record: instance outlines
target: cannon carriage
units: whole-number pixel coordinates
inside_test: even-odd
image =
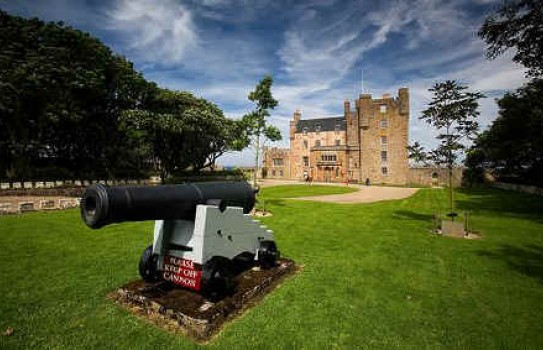
[[[273,233],[252,218],[249,214],[255,204],[255,190],[246,182],[212,182],[210,183],[192,183],[146,187],[109,187],[99,184],[88,187],[85,192],[81,201],[81,215],[84,222],[92,229],[98,229],[109,224],[130,221],[155,220],[153,244],[144,250],[139,265],[139,273],[146,282],[168,281],[176,285],[199,292],[209,297],[216,297],[231,292],[235,289],[234,278],[241,266],[257,264],[266,269],[274,266],[279,256]]]

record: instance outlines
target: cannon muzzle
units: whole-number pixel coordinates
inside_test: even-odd
[[[131,186],[109,187],[99,184],[88,187],[83,195],[81,202],[81,216],[86,225],[94,229],[100,228],[108,224],[129,221],[162,220],[176,219],[181,220],[195,220],[196,206],[200,204],[210,204],[217,205],[223,209],[227,206],[242,207],[246,214],[251,211],[255,203],[255,191],[247,182],[209,182],[205,183],[188,183],[176,185],[148,186]]]

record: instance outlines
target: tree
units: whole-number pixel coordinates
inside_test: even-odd
[[[513,61],[520,63],[529,69],[528,75],[533,76],[541,76],[543,72],[543,6],[540,0],[509,0],[504,2],[497,12],[497,13],[487,18],[477,34],[488,44],[487,53],[487,57],[493,59],[500,55],[507,50],[513,48],[515,52],[513,57]]]
[[[452,174],[453,168],[460,154],[466,147],[463,142],[475,139],[478,128],[478,124],[476,120],[479,114],[478,109],[478,99],[483,98],[484,94],[477,92],[467,92],[468,87],[453,80],[448,80],[444,82],[438,82],[429,90],[433,95],[432,100],[419,118],[425,121],[440,132],[436,137],[439,142],[439,146],[431,152],[431,156],[436,164],[444,164],[448,169],[449,199],[451,214],[454,212],[454,194],[452,180]]]
[[[226,118],[217,106],[204,99],[198,98],[189,93],[163,89],[159,89],[155,97],[142,109],[128,110],[123,115],[123,128],[131,132],[145,144],[149,145],[149,155],[160,175],[162,182],[175,172],[191,168],[195,171],[213,165],[218,157],[229,150],[239,150],[244,147],[239,142],[239,123]]]
[[[262,148],[267,140],[272,141],[277,141],[281,140],[281,135],[279,129],[271,125],[268,125],[266,119],[269,115],[269,109],[273,109],[278,105],[278,101],[273,98],[271,91],[273,80],[271,76],[266,75],[257,85],[254,91],[251,91],[248,96],[249,100],[255,103],[255,109],[242,117],[241,122],[244,129],[245,143],[250,145],[254,149],[255,155],[255,168],[253,176],[253,186],[256,187],[259,168],[259,158]]]
[[[499,116],[491,125],[489,129],[479,135],[468,155],[466,163],[471,170],[477,171],[483,168],[491,171],[495,177],[507,182],[517,182],[543,186],[543,80],[536,79],[514,92],[508,93],[498,100]]]
[[[225,117],[222,111],[215,105],[203,99],[198,99],[198,108],[192,108],[186,111],[185,116],[194,122],[188,124],[191,128],[190,132],[193,137],[192,144],[194,145],[192,149],[190,163],[195,171],[210,167],[209,168],[214,169],[217,159],[228,151],[240,151],[247,146],[243,133],[241,121],[232,120]]]
[[[123,57],[113,54],[110,49],[88,34],[65,26],[61,23],[45,23],[37,19],[23,19],[0,11],[0,153],[0,177],[15,179],[66,176],[90,177],[107,176],[113,177],[120,172],[139,172],[138,168],[131,167],[133,153],[125,146],[126,136],[119,132],[118,124],[121,111],[143,104],[153,85],[144,80],[141,74],[134,70],[132,64]]]
[[[428,165],[429,161],[429,155],[428,153],[422,145],[417,141],[411,145],[407,146],[408,154],[408,158],[413,160],[414,161],[416,165],[424,165],[424,166]]]

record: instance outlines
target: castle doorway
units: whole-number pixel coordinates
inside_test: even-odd
[[[331,182],[332,176],[332,168],[330,167],[326,167],[324,170],[325,183],[326,182]]]
[[[438,186],[439,182],[439,176],[437,172],[433,172],[431,177],[432,179],[432,186],[434,187]]]

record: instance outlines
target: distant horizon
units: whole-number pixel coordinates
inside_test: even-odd
[[[523,85],[526,81],[524,68],[512,62],[510,52],[492,61],[485,58],[485,44],[477,36],[477,31],[487,15],[495,12],[501,0],[415,1],[385,1],[381,2],[322,0],[291,3],[285,0],[257,2],[248,6],[243,0],[168,0],[157,2],[146,0],[87,1],[83,0],[2,1],[1,8],[10,14],[50,21],[60,21],[97,37],[119,54],[126,56],[147,79],[167,88],[185,90],[214,102],[231,118],[239,118],[253,107],[246,96],[266,73],[274,78],[272,92],[280,105],[271,112],[270,122],[282,130],[283,140],[273,145],[288,148],[288,123],[295,110],[300,109],[304,120],[342,115],[344,99],[352,101],[361,93],[371,93],[374,97],[387,93],[395,96],[399,87],[407,87],[410,91],[410,139],[428,147],[435,146],[434,131],[418,118],[430,97],[428,90],[437,80],[456,79],[487,96],[481,103],[480,123],[485,128],[497,115],[496,98]],[[229,166],[251,166],[255,159],[249,150],[228,154],[218,159],[218,164]]]

